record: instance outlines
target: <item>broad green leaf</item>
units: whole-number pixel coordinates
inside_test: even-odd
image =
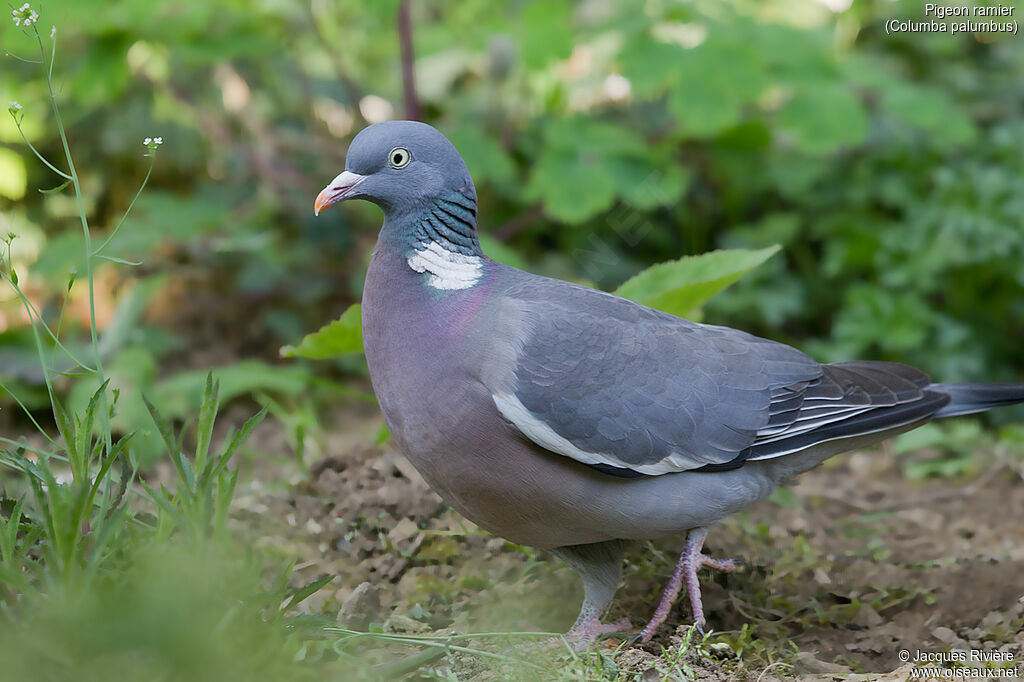
[[[670,163],[667,155],[655,153],[640,136],[624,128],[607,123],[579,118],[550,119],[545,123],[543,134],[545,142],[540,157],[532,169],[524,194],[529,199],[542,202],[548,215],[567,223],[579,223],[611,207],[616,197],[620,196],[639,208],[649,208],[670,203],[680,197],[687,182],[682,169]]]
[[[766,214],[759,220],[746,224],[736,225],[730,232],[728,242],[737,246],[761,248],[777,244],[783,246],[793,243],[800,233],[801,219],[799,214],[791,212],[775,212]]]
[[[223,404],[239,396],[252,394],[260,391],[294,396],[308,390],[312,378],[307,371],[298,366],[275,366],[256,360],[246,360],[233,364],[220,366],[212,369],[190,370],[157,382],[150,394],[167,417],[180,418],[200,408],[203,389],[210,371],[219,383],[219,399]]]
[[[741,101],[731,89],[725,79],[712,79],[697,77],[685,85],[674,88],[669,97],[668,103],[669,109],[675,117],[685,135],[689,137],[710,137],[729,127],[737,124],[740,119]]]
[[[558,220],[568,223],[579,223],[610,207],[615,199],[616,187],[613,171],[603,157],[583,152],[573,155],[556,150],[546,150],[532,170],[524,193],[528,199],[542,202],[547,213]]]
[[[656,207],[669,205],[679,201],[689,184],[692,176],[688,168],[666,159],[659,162],[648,159],[633,159],[623,162],[617,189],[620,196],[633,207],[642,210],[648,210]]]
[[[902,455],[930,448],[939,449],[946,443],[947,436],[943,429],[936,423],[930,423],[900,435],[893,440],[892,450],[895,455]]]
[[[768,259],[779,250],[779,245],[757,250],[738,249],[732,250],[720,250],[654,265],[628,280],[614,292],[618,295],[677,316],[685,316],[695,311],[713,296]]]
[[[842,78],[865,89],[883,91],[893,87],[904,87],[905,82],[896,80],[883,60],[877,55],[852,53],[846,56],[840,64]]]
[[[794,200],[805,200],[808,193],[812,191],[816,182],[828,172],[829,166],[827,160],[817,157],[809,157],[792,149],[791,153],[782,153],[774,155],[769,161],[769,172],[773,183],[784,197]]]
[[[472,127],[463,127],[448,135],[450,140],[459,151],[474,179],[478,184],[487,180],[499,185],[511,182],[515,176],[515,166],[507,152],[491,136],[485,136]]]
[[[648,153],[648,146],[640,135],[627,127],[580,116],[564,118],[551,118],[544,122],[543,135],[547,150],[552,149],[568,153],[603,157],[624,156],[638,156]]]
[[[361,306],[353,303],[340,318],[326,325],[317,331],[305,336],[298,346],[284,346],[280,352],[283,357],[303,357],[313,359],[325,359],[347,354],[362,352],[361,321]]]
[[[102,103],[117,101],[131,81],[129,69],[125,59],[125,45],[113,40],[101,42],[90,52],[90,58],[81,62],[73,80],[76,98],[87,106],[102,106]]]
[[[619,55],[620,67],[624,76],[629,79],[633,92],[640,97],[656,97],[664,93],[675,81],[678,71],[677,65],[684,52],[679,46],[655,41],[651,36],[643,35],[627,43]]]
[[[575,41],[572,29],[572,20],[573,4],[565,0],[532,0],[522,9],[519,25],[519,45],[523,61],[527,68],[538,69],[546,67],[552,60],[569,58]]]
[[[479,235],[482,248],[486,255],[494,260],[519,269],[527,269],[528,265],[521,255],[515,250],[509,246],[486,234]]]
[[[736,38],[746,41],[773,75],[781,76],[788,82],[796,84],[809,81],[833,80],[836,76],[836,63],[831,57],[834,48],[830,33],[825,32],[802,30],[792,26],[766,23],[762,24],[750,24],[736,29]]]
[[[832,83],[824,83],[815,86],[799,89],[778,115],[778,125],[781,130],[790,134],[797,148],[809,154],[828,154],[842,147],[860,144],[866,137],[868,130],[868,119],[861,102],[846,86]]]
[[[844,61],[844,73],[849,79],[868,90],[878,91],[881,95],[881,108],[885,112],[940,139],[942,145],[968,143],[976,138],[977,130],[971,118],[942,91],[895,79],[879,59],[868,56],[854,54]]]
[[[882,101],[884,109],[898,118],[930,134],[941,137],[943,145],[953,144],[958,145],[971,142],[976,137],[976,129],[971,119],[953,103],[945,93],[914,86],[910,84],[900,83],[898,87],[889,88],[883,93]]]
[[[744,45],[710,38],[705,43],[684,52],[679,62],[679,74],[670,94],[668,102],[669,109],[686,135],[694,137],[710,137],[740,122],[743,105],[754,100],[767,85],[768,81],[761,62],[753,51]]]
[[[908,292],[888,290],[865,283],[850,286],[845,292],[842,308],[835,317],[832,331],[834,338],[841,339],[844,344],[857,344],[857,352],[866,353],[871,349],[879,348],[885,353],[896,354],[912,352],[927,343],[929,332],[941,319],[938,313],[922,298]]]
[[[107,323],[100,340],[100,352],[104,357],[113,356],[131,343],[134,339],[138,339],[143,316],[153,296],[165,286],[169,275],[158,275],[137,279],[132,286],[125,287],[116,305],[112,319]],[[159,353],[150,348],[148,353],[142,353],[143,357],[155,358]]]

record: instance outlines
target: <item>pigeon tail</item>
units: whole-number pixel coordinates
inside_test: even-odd
[[[931,416],[935,418],[953,417],[981,412],[997,407],[1024,402],[1024,383],[962,383],[948,384],[936,383],[928,386],[927,390],[946,394],[951,397],[951,401]]]

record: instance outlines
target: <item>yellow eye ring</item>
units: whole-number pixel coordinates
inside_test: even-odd
[[[411,156],[408,150],[402,147],[396,147],[389,152],[388,160],[389,164],[392,168],[399,169],[405,167],[411,161]]]

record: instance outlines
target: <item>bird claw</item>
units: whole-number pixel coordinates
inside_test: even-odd
[[[722,573],[730,573],[738,570],[745,566],[746,562],[741,557],[736,557],[725,559],[718,559],[699,552],[695,558],[695,571],[703,567],[707,567]]]
[[[673,603],[684,585],[690,599],[694,626],[701,637],[705,636],[706,621],[704,617],[698,573],[700,568],[705,567],[728,573],[739,569],[747,563],[741,558],[719,559],[708,556],[701,551],[706,533],[706,529],[695,529],[688,534],[686,542],[672,577],[665,589],[653,616],[633,642],[646,642],[650,640],[657,629],[667,619]]]

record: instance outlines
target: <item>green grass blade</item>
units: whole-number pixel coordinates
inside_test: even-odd
[[[260,411],[246,421],[241,428],[233,437],[219,459],[214,474],[215,474],[224,468],[240,446],[248,439],[253,431],[264,419],[268,411],[268,407],[264,406]]]
[[[78,429],[75,435],[71,461],[73,474],[76,481],[86,481],[93,448],[91,447],[97,410],[109,384],[109,378],[104,381],[91,397],[86,409],[84,417],[78,424]],[[109,419],[108,415],[104,414],[100,418]]]
[[[194,489],[195,483],[193,472],[182,452],[180,440],[176,438],[170,423],[163,418],[159,411],[147,396],[143,395],[142,398],[151,417],[158,430],[178,473],[180,482],[185,484],[189,493]]]
[[[332,574],[328,574],[295,590],[292,596],[281,611],[287,611],[313,594],[332,581],[336,577]]]
[[[197,442],[195,456],[195,469],[201,473],[205,469],[216,416],[218,411],[219,381],[214,381],[212,371],[207,376],[200,409],[197,432]]]

